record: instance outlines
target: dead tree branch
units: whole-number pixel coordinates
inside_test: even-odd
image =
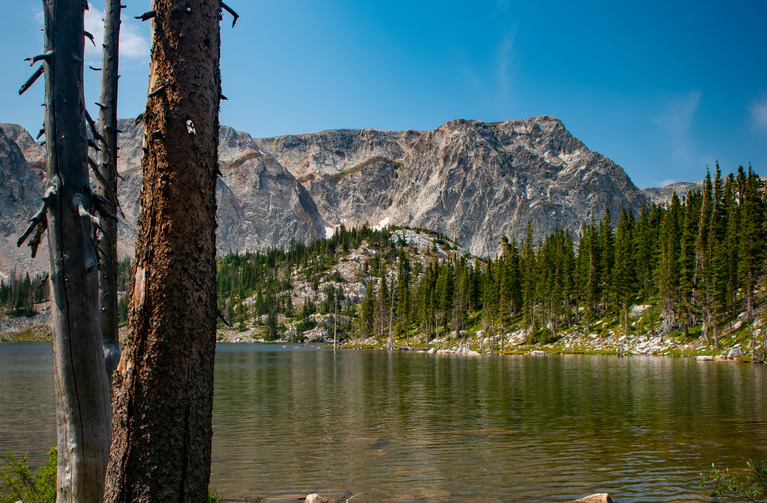
[[[21,87],[18,92],[20,96],[29,89],[44,72],[43,66],[41,64],[35,71],[32,75]]]

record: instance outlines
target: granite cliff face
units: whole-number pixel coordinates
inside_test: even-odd
[[[218,254],[289,246],[291,241],[308,242],[324,236],[338,225],[385,224],[421,227],[439,231],[457,240],[472,254],[493,256],[503,235],[522,240],[528,220],[539,238],[559,227],[577,230],[581,222],[592,215],[600,219],[607,207],[616,221],[622,208],[637,210],[650,199],[637,189],[620,167],[573,137],[559,120],[545,115],[525,120],[496,123],[456,120],[430,131],[335,130],[309,134],[257,139],[222,125],[219,150],[221,175],[218,185]],[[121,253],[130,254],[135,241],[141,178],[143,126],[124,119],[120,124],[120,199],[125,218],[120,227]],[[4,163],[13,158],[17,170],[35,172],[30,165],[36,163],[42,150],[27,134],[14,130],[13,137],[0,153]],[[39,197],[40,185],[27,176],[20,184]],[[37,203],[33,201],[14,214],[27,214]]]
[[[618,165],[588,148],[568,132],[560,121],[552,117],[542,116],[526,120],[488,124],[476,121],[456,120],[430,132],[386,132],[370,130],[347,130],[255,140],[262,150],[271,154],[306,186],[325,220],[332,225],[352,225],[385,223],[427,228],[444,233],[460,242],[471,252],[478,255],[493,255],[503,234],[522,240],[528,220],[532,223],[536,237],[542,237],[557,228],[577,229],[582,221],[592,215],[599,219],[608,208],[616,220],[622,208],[638,210],[647,200]]]
[[[42,241],[35,260],[31,258],[30,249],[26,246],[18,248],[15,243],[27,226],[29,219],[41,204],[42,185],[40,179],[40,168],[44,162],[44,151],[22,127],[14,125],[0,124],[0,278],[6,277],[15,267],[19,272],[44,270],[48,260],[47,240]],[[36,165],[31,166],[26,156]]]
[[[658,188],[648,188],[642,189],[642,193],[646,195],[651,201],[657,204],[666,204],[671,202],[674,192],[681,199],[693,190],[702,191],[703,187],[703,179],[695,182],[677,182]]]
[[[217,242],[220,255],[235,251],[262,250],[278,247],[288,249],[292,241],[308,243],[324,236],[327,225],[320,215],[311,197],[303,186],[281,165],[274,158],[249,147],[230,162],[221,164],[221,175],[217,187],[218,219]]]
[[[227,127],[221,127],[219,153],[221,175],[217,183],[217,247],[219,256],[237,252],[264,250],[275,247],[289,248],[292,239],[298,242],[309,242],[324,236],[327,225],[319,214],[311,197],[289,172],[273,158],[258,151],[250,136]],[[131,255],[136,240],[142,179],[141,167],[143,126],[133,126],[133,121],[126,121],[120,141],[120,166],[122,179],[118,184],[118,191],[125,219],[119,227],[119,246],[121,254]]]

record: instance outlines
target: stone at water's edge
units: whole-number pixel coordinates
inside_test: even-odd
[[[732,359],[741,357],[745,356],[743,350],[739,347],[734,347],[728,352],[727,357],[728,358]]]
[[[325,498],[316,494],[311,494],[306,497],[305,502],[306,503],[329,503],[329,501]]]
[[[608,493],[600,493],[589,496],[585,498],[574,500],[567,503],[613,503],[613,501]]]

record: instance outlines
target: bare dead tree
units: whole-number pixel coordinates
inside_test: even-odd
[[[217,315],[215,242],[216,214],[215,188],[218,169],[218,114],[220,95],[219,51],[220,45],[219,22],[222,5],[221,0],[155,0],[152,10],[139,17],[153,22],[151,69],[146,110],[139,238],[137,242],[129,312],[129,336],[113,379],[113,439],[107,476],[105,502],[206,501],[210,471],[212,424],[213,372]]]
[[[119,37],[121,6],[120,0],[106,0],[102,67],[101,72],[101,91],[99,105],[99,132],[98,143],[100,147],[95,171],[98,182],[99,192],[105,196],[113,213],[117,213],[118,204],[117,195],[117,139],[118,135],[117,114],[119,52]],[[99,234],[98,243],[100,254],[99,279],[100,292],[99,299],[106,369],[110,377],[116,368],[119,359],[117,277],[118,254],[117,249],[117,221],[104,221],[103,232]]]
[[[103,357],[98,302],[97,256],[94,229],[101,227],[103,221],[94,214],[113,217],[106,207],[104,198],[91,192],[89,182],[83,82],[84,30],[84,3],[59,0],[43,0],[45,53],[31,59],[32,63],[43,61],[42,65],[19,91],[24,93],[43,72],[45,76],[45,121],[47,177],[48,184],[42,206],[19,241],[19,246],[29,238],[34,256],[44,231],[48,230],[50,267],[52,326],[58,445],[57,502],[100,502],[103,494],[110,430],[109,392]]]

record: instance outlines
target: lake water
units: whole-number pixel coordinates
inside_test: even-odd
[[[398,502],[563,501],[597,492],[610,492],[617,502],[712,501],[700,483],[699,472],[714,463],[743,467],[745,457],[767,458],[767,367],[656,357],[568,356],[526,357],[475,357],[322,349],[272,345],[218,345],[216,364],[212,482],[222,496],[243,501],[247,496],[268,495],[268,501],[288,500],[294,495],[318,492],[341,502]],[[39,462],[55,435],[50,345],[0,344],[0,448],[31,452],[32,461]]]

